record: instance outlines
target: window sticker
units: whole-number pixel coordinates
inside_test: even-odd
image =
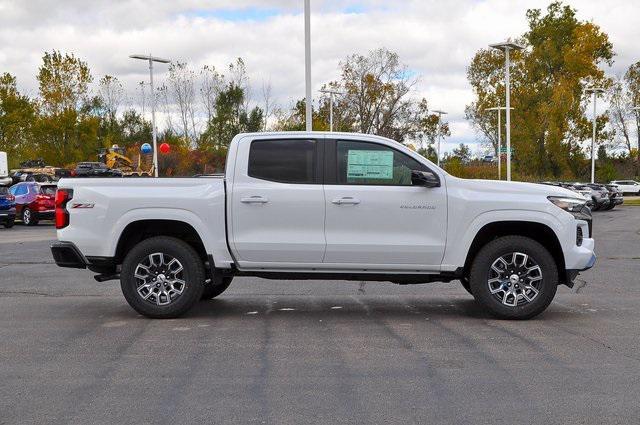
[[[348,150],[347,173],[347,179],[385,179],[389,180],[393,179],[393,151],[369,150]]]

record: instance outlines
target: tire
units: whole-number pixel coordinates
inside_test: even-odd
[[[478,253],[473,261],[470,273],[470,289],[477,302],[485,308],[493,315],[502,319],[529,319],[541,313],[549,306],[555,295],[558,283],[558,273],[555,261],[547,249],[539,243],[530,238],[519,236],[505,236],[494,240],[485,245]],[[495,266],[504,273],[497,273]],[[512,259],[505,262],[504,257]],[[513,253],[521,254],[513,257]],[[529,271],[525,273],[526,269],[533,269]],[[521,272],[524,276],[517,274]]]
[[[131,307],[139,313],[150,318],[175,318],[187,313],[201,297],[204,287],[205,275],[203,262],[194,249],[188,244],[177,238],[163,236],[159,236],[144,240],[133,247],[124,259],[121,274],[121,288],[124,296]],[[136,272],[145,277],[144,280],[136,276]]]
[[[615,206],[615,204],[611,203],[609,203],[609,204],[601,210],[605,211],[612,210]]]
[[[597,201],[595,197],[592,198],[593,202],[593,206],[592,211],[596,211],[600,209],[600,205]]]
[[[211,282],[204,285],[204,290],[200,300],[210,300],[222,294],[230,285],[233,279],[233,276],[228,276],[226,277],[222,277],[218,283]]]
[[[8,229],[13,227],[15,223],[15,218],[12,218],[8,219],[3,223],[4,227]]]
[[[37,225],[39,220],[38,220],[35,212],[34,212],[29,208],[25,208],[22,213],[22,218],[23,224],[27,225],[28,226],[33,226]]]
[[[470,282],[468,277],[464,277],[460,279],[460,281],[463,287],[469,294],[473,295],[473,293],[471,291]]]

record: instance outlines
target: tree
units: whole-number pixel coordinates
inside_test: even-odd
[[[23,160],[28,159],[27,156],[31,157],[36,152],[32,144],[32,136],[33,126],[37,112],[36,105],[26,96],[20,94],[17,89],[15,77],[8,73],[0,75],[0,151],[6,151],[11,166],[15,166]]]
[[[71,55],[55,51],[45,53],[37,76],[40,94],[40,108],[41,114],[34,127],[34,144],[47,163],[59,165],[81,161],[94,156],[100,144],[98,141],[99,117],[95,116],[95,102],[88,98],[89,84],[93,81],[89,68],[85,62]]]
[[[466,145],[462,143],[460,143],[458,147],[453,150],[453,157],[459,158],[463,163],[468,162],[471,160],[471,149]]]
[[[340,64],[341,70],[341,80],[330,84],[334,88],[344,93],[337,102],[337,111],[345,111],[338,115],[348,122],[352,123],[355,130],[362,133],[370,133],[391,138],[400,141],[415,137],[417,130],[415,125],[416,111],[416,104],[407,95],[416,82],[407,66],[402,64],[397,53],[382,48],[369,52],[367,56],[355,54],[348,57]]]
[[[584,92],[585,82],[596,85],[609,85],[600,64],[612,64],[613,50],[607,36],[594,23],[577,20],[575,9],[555,1],[548,6],[545,15],[539,8],[526,11],[529,29],[518,41],[526,46],[525,51],[512,53],[513,64],[512,75],[512,145],[517,153],[514,158],[514,167],[520,167],[541,177],[548,175],[559,176],[572,170],[574,157],[580,156],[582,142],[589,138],[589,122],[585,114],[590,97]],[[480,133],[491,139],[491,131],[495,132],[495,114],[486,115],[484,111],[487,107],[497,106],[504,97],[503,75],[504,59],[502,53],[482,48],[475,56],[468,70],[467,74],[477,99],[467,107],[467,116]],[[605,132],[607,117],[602,116],[598,118],[598,140],[607,140],[611,136]]]
[[[180,121],[182,125],[182,135],[188,143],[196,139],[198,135],[195,122],[195,73],[188,67],[186,63],[174,62],[169,67],[169,86],[174,100],[178,107],[178,111],[180,116]]]
[[[201,136],[198,144],[200,149],[212,149],[219,150],[227,147],[235,135],[242,132],[255,132],[260,131],[263,127],[263,111],[258,106],[248,111],[246,108],[244,89],[232,82],[230,82],[218,95],[215,102],[215,113],[208,123],[205,131]]]

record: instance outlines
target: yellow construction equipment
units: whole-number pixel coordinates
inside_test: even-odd
[[[119,169],[123,174],[123,176],[134,177],[150,177],[153,173],[153,166],[148,170],[143,170],[141,166],[141,157],[138,153],[138,160],[135,168],[132,160],[126,156],[125,149],[114,144],[111,148],[104,148],[100,149],[98,156],[99,161],[105,164],[108,168],[115,169]]]

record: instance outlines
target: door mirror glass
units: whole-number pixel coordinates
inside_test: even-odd
[[[411,175],[412,185],[416,186],[431,187],[439,187],[440,183],[439,179],[434,173],[430,171],[412,170]]]

